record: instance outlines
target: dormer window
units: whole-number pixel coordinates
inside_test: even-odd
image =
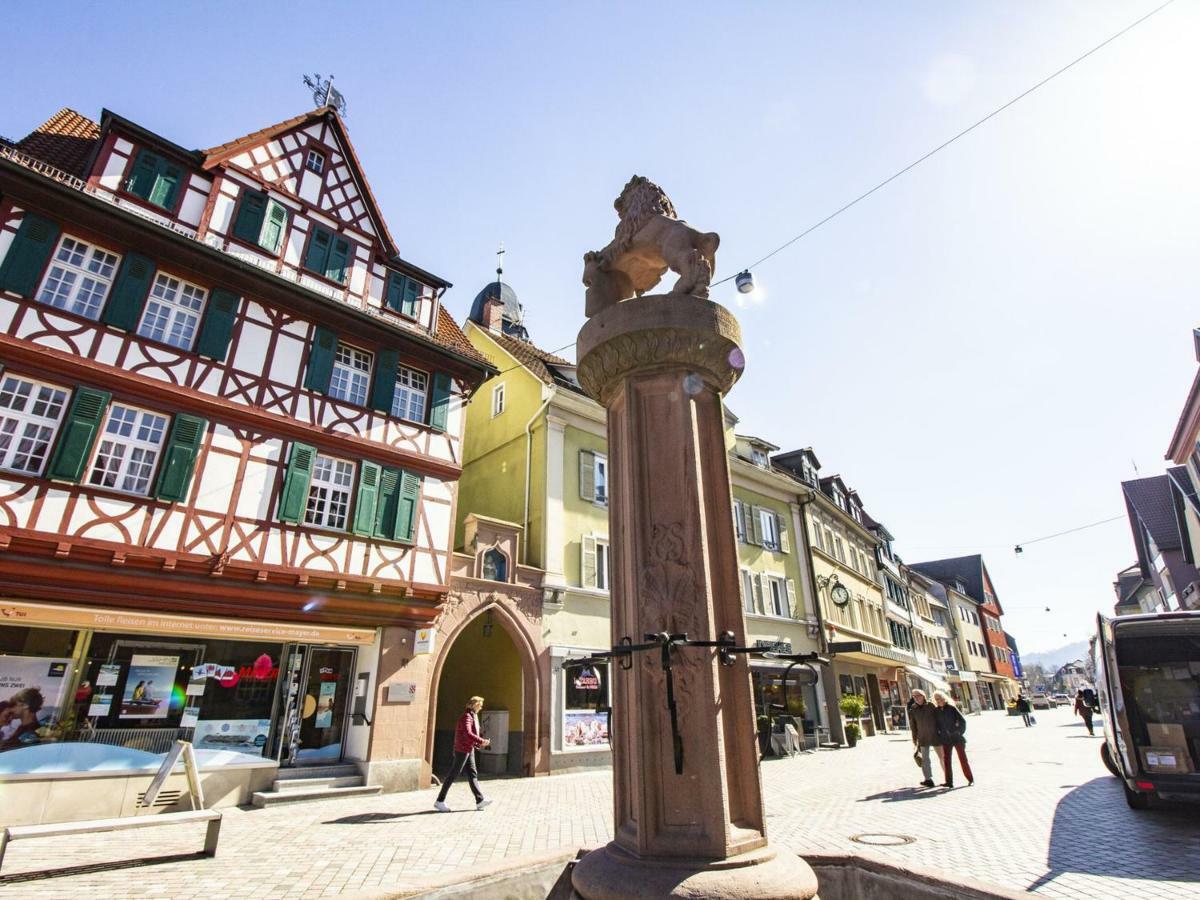
[[[325,157],[323,153],[314,149],[309,149],[306,157],[305,168],[319,175],[323,173],[325,162]]]
[[[857,506],[852,506],[850,510],[853,518],[861,524],[862,520],[861,511]]]
[[[751,461],[756,465],[763,468],[767,468],[769,463],[767,453],[761,449],[753,448],[751,450]]]
[[[184,172],[181,167],[169,162],[161,156],[143,148],[137,155],[125,185],[125,189],[128,193],[169,212],[174,210]]]
[[[844,511],[846,510],[846,500],[844,494],[835,486],[832,490],[832,496],[835,503],[838,507]]]

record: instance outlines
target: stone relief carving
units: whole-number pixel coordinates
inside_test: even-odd
[[[619,378],[629,372],[652,365],[685,364],[698,373],[708,373],[714,380],[719,391],[724,394],[733,386],[742,369],[742,356],[735,340],[721,335],[711,335],[706,339],[703,335],[672,329],[640,331],[615,337],[588,352],[581,360],[577,371],[580,384],[589,395],[605,402],[606,390],[615,386]]]
[[[587,252],[584,257],[583,283],[587,286],[585,314],[589,318],[613,304],[641,295],[655,287],[669,268],[679,276],[671,292],[707,298],[715,265],[715,255],[720,239],[718,234],[700,232],[677,217],[674,207],[662,188],[642,176],[634,175],[613,204],[620,218],[613,239],[603,250]]]
[[[683,526],[680,522],[653,524],[647,563],[641,578],[642,631],[677,633],[695,631],[698,623],[694,612],[697,601],[697,580],[686,556]]]

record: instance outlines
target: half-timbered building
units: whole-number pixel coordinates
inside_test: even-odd
[[[339,114],[327,106],[204,151],[188,150],[108,110],[96,122],[64,109],[23,140],[0,145],[0,775],[10,802],[4,822],[83,818],[127,810],[176,739],[193,742],[211,802],[243,802],[277,778],[279,766],[354,762],[367,783],[393,788],[417,784],[425,735],[407,735],[390,709],[412,699],[388,680],[420,651],[419,631],[433,620],[447,592],[466,397],[492,371],[440,303],[449,283],[404,259],[379,210]],[[79,787],[97,776],[121,782],[100,792]]]

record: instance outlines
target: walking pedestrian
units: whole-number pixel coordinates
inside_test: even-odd
[[[1092,706],[1085,697],[1083,689],[1079,689],[1075,698],[1074,713],[1081,716],[1089,734],[1094,736],[1093,720],[1094,710]]]
[[[490,740],[483,738],[480,733],[477,715],[483,704],[484,698],[474,695],[469,700],[456,725],[454,743],[454,755],[453,762],[443,782],[434,807],[438,812],[451,812],[445,801],[448,791],[456,778],[465,770],[469,786],[476,800],[476,809],[481,810],[493,802],[485,798],[479,787],[477,778],[478,774],[475,762],[475,749],[490,746]]]
[[[974,784],[973,774],[966,755],[965,746],[966,720],[947,695],[941,691],[934,691],[934,701],[936,705],[935,720],[942,753],[946,780],[943,787],[953,788],[952,750],[957,752],[959,764],[970,786]]]
[[[1022,717],[1025,727],[1030,727],[1031,723],[1031,705],[1028,699],[1020,691],[1015,702],[1017,711]]]
[[[924,691],[915,688],[911,693],[912,697],[912,705],[909,711],[909,721],[913,742],[919,753],[924,780],[920,784],[925,787],[934,787],[930,754],[931,748],[940,745],[938,734],[935,707],[928,701]]]

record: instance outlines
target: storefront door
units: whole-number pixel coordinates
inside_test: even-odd
[[[280,764],[293,766],[334,764],[341,760],[343,753],[343,740],[353,678],[355,670],[355,650],[307,645],[288,645],[280,685],[283,702],[282,726],[278,740],[277,751]]]

